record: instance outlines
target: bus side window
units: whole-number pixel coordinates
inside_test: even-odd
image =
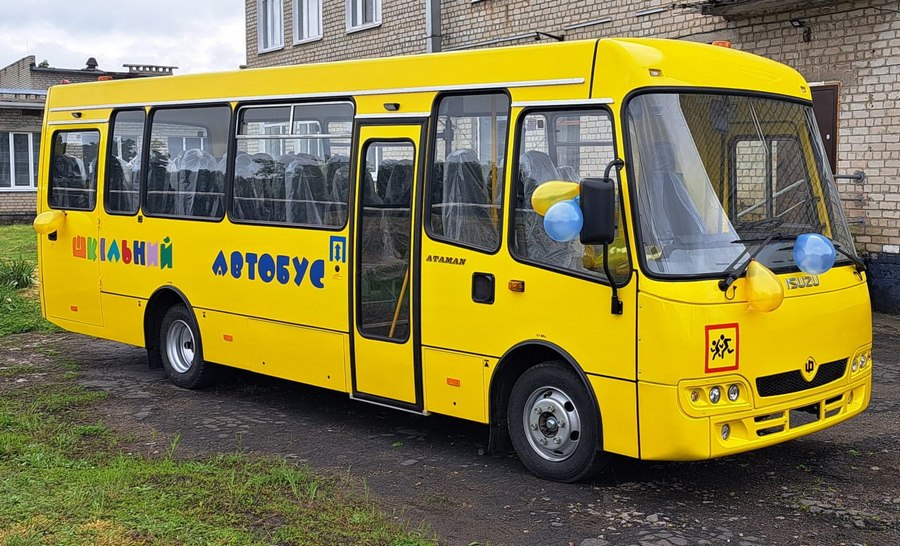
[[[479,94],[481,95],[445,96],[440,100],[433,144],[434,165],[429,182],[430,210],[429,233],[433,238],[493,252],[499,247],[500,233],[501,206],[503,191],[503,161],[507,145],[507,131],[510,101],[506,94]]]
[[[595,111],[562,111],[530,112],[523,118],[519,132],[520,155],[517,168],[514,219],[513,254],[525,261],[597,277],[605,277],[601,247],[597,245],[582,245],[579,241],[557,242],[549,237],[543,227],[543,219],[532,207],[531,198],[536,188],[545,182],[554,181],[580,182],[585,178],[602,178],[606,165],[615,158],[612,122],[607,112]],[[630,264],[626,252],[624,230],[620,221],[616,238],[610,247],[610,267],[616,282],[623,282],[630,273]]]
[[[106,179],[104,201],[106,211],[113,214],[133,214],[138,211],[140,204],[140,181],[141,153],[146,113],[142,110],[122,111],[115,114],[106,166]]]
[[[53,144],[48,191],[48,206],[56,209],[93,211],[96,204],[96,189],[97,185],[96,174],[100,133],[94,129],[89,131],[59,131],[53,137]]]
[[[231,217],[238,222],[297,225],[313,227],[342,227],[347,221],[349,190],[349,156],[353,114],[353,105],[347,101],[276,106],[250,106],[241,108],[238,115],[237,151]]]
[[[151,137],[146,189],[145,212],[150,215],[159,215],[186,218],[220,219],[224,214],[224,184],[225,174],[220,165],[227,148],[231,108],[224,105],[183,108],[169,108],[154,110],[151,120]]]

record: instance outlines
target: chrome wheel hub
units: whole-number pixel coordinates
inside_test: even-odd
[[[533,450],[546,460],[557,462],[569,458],[576,449],[581,435],[580,417],[572,399],[563,391],[557,388],[547,386],[534,390],[527,400],[523,412],[523,422],[528,440]]]
[[[195,349],[195,340],[191,329],[188,324],[181,320],[176,320],[170,326],[166,338],[166,346],[165,348],[168,360],[174,370],[179,373],[186,373],[191,367],[194,361]]]

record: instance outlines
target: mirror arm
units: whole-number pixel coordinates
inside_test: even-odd
[[[611,314],[618,315],[623,315],[623,303],[618,297],[618,288],[615,280],[609,267],[608,259],[608,252],[609,244],[603,244],[603,259],[604,263],[603,265],[605,274],[610,282],[612,292],[611,299]]]
[[[611,271],[609,267],[609,261],[608,254],[609,244],[603,243],[603,263],[604,271],[610,283],[612,292],[611,299],[611,314],[618,315],[623,315],[623,303],[618,297],[618,288]],[[612,168],[616,168],[617,172],[624,166],[624,160],[617,158],[608,163],[605,170],[604,179],[613,181],[613,185],[617,185],[616,181],[610,178],[610,173]],[[618,195],[617,187],[613,195]],[[616,207],[620,204],[616,202]]]

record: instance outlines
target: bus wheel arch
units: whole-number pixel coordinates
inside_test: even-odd
[[[203,344],[196,315],[186,296],[175,287],[162,287],[155,292],[148,301],[144,321],[145,342],[151,367],[163,369],[171,381],[177,386],[189,389],[196,389],[206,387],[215,381],[218,369],[216,365],[203,360]]]
[[[144,340],[148,355],[149,367],[153,369],[162,368],[162,358],[159,341],[159,331],[163,318],[170,308],[180,304],[185,306],[193,316],[195,325],[197,322],[192,307],[184,293],[172,286],[165,286],[157,289],[148,300],[145,308],[143,324]]]
[[[582,471],[557,473],[548,469],[541,470],[534,468],[535,462],[522,461],[534,473],[547,479],[566,482],[578,481],[595,473],[607,459],[602,450],[602,421],[596,397],[586,375],[574,359],[564,349],[545,341],[535,340],[518,344],[501,357],[492,377],[489,395],[489,407],[490,429],[489,450],[493,453],[502,453],[514,446],[522,459],[523,439],[519,438],[519,445],[515,446],[510,434],[518,424],[511,421],[516,418],[509,406],[511,401],[516,404],[522,404],[522,392],[517,393],[518,400],[513,400],[513,392],[518,381],[525,376],[523,383],[532,383],[535,377],[549,377],[560,378],[559,384],[566,387],[554,389],[554,396],[564,400],[579,398],[583,424],[594,427],[592,449],[587,451],[594,456]],[[568,462],[562,461],[558,466],[566,466]]]

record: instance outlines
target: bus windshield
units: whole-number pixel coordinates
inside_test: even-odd
[[[716,276],[741,263],[762,244],[756,259],[771,269],[786,271],[794,269],[791,241],[802,233],[819,233],[832,239],[837,248],[856,256],[811,107],[800,103],[764,97],[700,93],[656,93],[636,96],[627,105],[627,124],[639,217],[640,250],[650,274],[667,275]]]

